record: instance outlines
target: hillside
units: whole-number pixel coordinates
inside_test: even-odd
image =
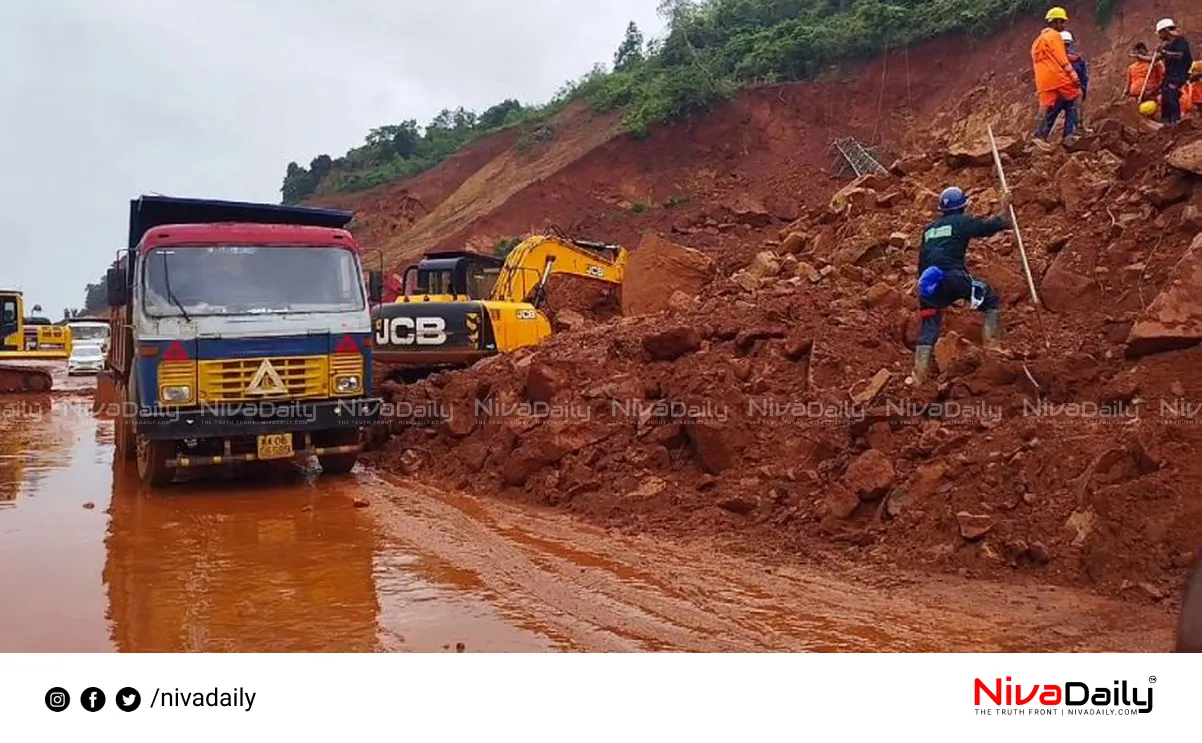
[[[995,578],[1085,585],[1139,600],[1169,602],[1202,531],[1201,473],[1193,453],[1202,442],[1189,402],[1202,396],[1198,362],[1202,310],[1182,289],[1198,282],[1202,199],[1196,172],[1164,161],[1202,137],[1196,122],[1164,133],[1109,98],[1120,86],[1131,42],[1149,39],[1156,18],[1172,14],[1188,29],[1201,19],[1195,2],[1127,2],[1103,30],[1084,4],[1068,4],[1079,46],[1091,60],[1095,94],[1087,111],[1092,132],[1069,151],[1030,144],[1035,115],[1028,54],[1041,12],[985,39],[941,39],[850,67],[842,79],[753,87],[698,120],[654,129],[643,139],[621,133],[614,121],[570,106],[556,115],[555,138],[517,152],[503,136],[483,138],[416,179],[355,196],[327,194],[317,201],[361,209],[360,231],[386,247],[389,261],[398,265],[432,248],[469,244],[486,250],[497,241],[552,222],[583,238],[621,240],[637,253],[659,236],[703,252],[719,277],[701,290],[672,294],[672,276],[662,277],[670,309],[565,331],[541,348],[388,391],[393,400],[442,404],[469,422],[424,427],[400,420],[374,457],[376,464],[454,488],[560,508],[614,529],[670,534],[787,561],[800,556],[874,568],[896,566],[950,570]],[[982,134],[991,122],[1002,146],[1048,335],[1041,335],[1013,241],[1001,235],[974,249],[972,266],[1004,294],[1004,356],[979,350],[979,317],[956,311],[946,320],[936,380],[919,390],[905,385],[916,325],[912,304],[917,233],[932,214],[935,191],[951,182],[965,186],[981,211],[993,208],[999,191]],[[831,141],[847,135],[877,146],[891,173],[857,180],[838,172]],[[584,420],[472,416],[470,400],[553,403],[557,411],[595,411]],[[762,412],[794,410],[797,403],[833,412],[820,422]],[[638,401],[636,416],[614,415],[614,400]],[[421,209],[389,212],[417,200]]]
[[[822,199],[847,180],[832,173],[837,157],[831,145],[835,138],[852,136],[881,148],[881,160],[920,144],[928,133],[946,128],[954,134],[980,128],[990,115],[999,133],[1019,134],[1034,126],[1029,57],[1030,40],[1042,24],[1036,11],[990,37],[946,37],[848,67],[841,77],[820,82],[753,86],[693,122],[653,128],[642,140],[622,133],[620,113],[596,114],[584,100],[569,105],[549,119],[550,140],[531,142],[515,130],[484,137],[416,178],[359,193],[321,194],[306,203],[356,208],[358,232],[371,246],[384,248],[389,266],[397,268],[429,249],[466,246],[489,251],[497,242],[552,223],[587,238],[633,243],[645,230],[668,230],[677,222],[697,219],[709,205],[748,202],[788,221],[802,202]],[[1174,9],[1172,3],[1129,3],[1116,12],[1104,32],[1096,23],[1087,3],[1069,4],[1079,43],[1092,62],[1096,91],[1116,91],[1127,63],[1125,50],[1134,39],[1147,37],[1148,20]],[[698,247],[729,248],[733,242],[720,236],[702,236]]]

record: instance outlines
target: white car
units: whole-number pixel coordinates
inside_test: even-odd
[[[83,343],[73,345],[72,350],[67,362],[67,375],[88,374],[97,374],[104,370],[105,356],[103,347],[99,344]]]

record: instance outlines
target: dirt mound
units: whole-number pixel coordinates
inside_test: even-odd
[[[709,287],[715,277],[715,266],[711,259],[699,251],[670,242],[657,235],[645,235],[631,255],[621,292],[622,314],[630,316],[667,310],[674,301],[690,301]]]
[[[597,323],[616,317],[620,314],[620,287],[583,277],[560,274],[548,278],[547,302],[543,310],[551,319],[555,330],[578,330],[585,322]]]
[[[1135,131],[1115,119],[1100,119],[1093,132],[1067,150],[1048,150],[1020,140],[1002,142],[1033,274],[1046,306],[1046,349],[1011,237],[1002,234],[973,249],[973,268],[1002,292],[1007,353],[987,354],[976,345],[980,322],[965,310],[951,312],[936,354],[938,377],[926,388],[908,387],[917,239],[930,214],[931,190],[909,172],[931,183],[957,182],[984,212],[999,196],[990,164],[945,137],[940,155],[903,158],[891,175],[865,177],[840,190],[829,204],[781,227],[745,265],[705,285],[696,301],[561,333],[539,348],[478,364],[473,369],[390,390],[393,400],[442,412],[442,422],[398,420],[380,461],[472,492],[497,493],[567,509],[614,528],[692,535],[725,534],[734,548],[764,553],[817,555],[848,549],[888,563],[941,567],[996,577],[1030,574],[1148,598],[1164,598],[1198,546],[1202,501],[1191,497],[1202,472],[1193,453],[1202,440],[1189,400],[1202,391],[1202,348],[1127,360],[1130,347],[1149,354],[1150,322],[1175,334],[1174,349],[1199,335],[1192,323],[1201,301],[1174,282],[1193,282],[1195,217],[1202,202],[1194,177],[1156,158],[1200,138],[1189,126],[1171,134]],[[415,452],[425,452],[438,466],[414,467]]]

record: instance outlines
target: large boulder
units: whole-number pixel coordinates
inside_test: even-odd
[[[1202,176],[1202,140],[1198,140],[1172,150],[1167,157],[1167,161],[1172,167]]]
[[[697,250],[676,244],[653,234],[646,234],[630,255],[622,288],[622,314],[626,316],[649,314],[669,309],[673,293],[679,291],[691,296],[699,295],[715,278],[716,266],[709,257]]]
[[[558,463],[564,457],[604,439],[614,431],[597,421],[585,420],[553,420],[538,427],[536,431],[523,439],[518,447],[506,458],[502,473],[504,484],[511,486],[522,486],[535,473],[544,467]]]
[[[1126,352],[1132,358],[1154,353],[1190,347],[1202,343],[1202,296],[1197,289],[1202,283],[1202,234],[1195,238],[1191,247],[1174,268],[1172,279],[1138,319],[1129,333]]]

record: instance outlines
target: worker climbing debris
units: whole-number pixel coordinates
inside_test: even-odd
[[[938,338],[942,320],[942,310],[961,300],[969,302],[971,308],[985,314],[982,341],[987,348],[995,345],[998,331],[1000,298],[988,283],[973,278],[965,265],[969,239],[986,238],[1011,227],[1010,214],[1011,195],[1007,190],[1003,195],[999,216],[988,218],[971,217],[965,214],[969,201],[963,190],[957,187],[949,187],[939,197],[940,217],[924,228],[919,258],[919,275],[918,288],[921,324],[918,336],[913,377],[915,384],[922,384],[926,379],[934,346]]]
[[[1165,60],[1165,78],[1162,97],[1162,122],[1171,125],[1180,121],[1182,114],[1182,90],[1189,81],[1193,60],[1191,48],[1187,39],[1181,33],[1172,19],[1165,18],[1157,23],[1156,32],[1162,42],[1157,55]]]
[[[1064,30],[1060,34],[1066,45],[1066,54],[1080,81],[1081,94],[1079,103],[1077,105],[1077,122],[1080,127],[1085,127],[1084,114],[1085,104],[1088,98],[1089,82],[1088,64],[1085,58],[1076,48],[1074,38],[1070,31]]]
[[[1067,11],[1060,7],[1054,7],[1046,13],[1047,26],[1036,39],[1032,47],[1031,54],[1037,92],[1042,116],[1036,135],[1039,140],[1047,142],[1061,113],[1065,114],[1063,138],[1068,139],[1074,136],[1077,128],[1077,103],[1082,93],[1081,80],[1069,59],[1065,41],[1061,34],[1066,28],[1068,21]]]
[[[1164,80],[1164,63],[1158,58],[1154,58],[1146,43],[1138,42],[1134,46],[1130,56],[1136,60],[1128,67],[1126,90],[1126,96],[1138,102],[1156,101],[1159,97]]]

